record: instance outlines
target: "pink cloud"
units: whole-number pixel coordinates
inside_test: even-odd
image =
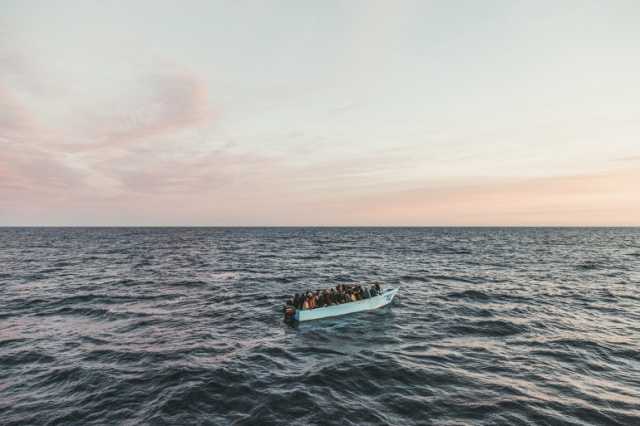
[[[43,127],[36,116],[20,102],[14,92],[0,85],[0,197],[6,205],[19,199],[42,197],[46,194],[72,184],[78,185],[77,176],[68,168],[57,159],[55,155],[47,151],[46,147],[51,135],[51,131]]]
[[[163,138],[185,130],[198,128],[215,122],[217,115],[211,108],[209,104],[207,85],[194,74],[187,72],[167,72],[141,78],[136,86],[123,88],[124,94],[107,101],[94,101],[89,109],[77,111],[75,123],[70,123],[65,136],[49,147],[61,152],[78,153],[115,149],[120,150],[124,148],[145,143],[149,141]]]
[[[2,40],[0,40],[0,78],[7,85],[16,89],[26,92],[41,96],[46,94],[57,93],[59,88],[52,80],[51,75],[44,73],[43,67],[38,64],[34,56],[29,56],[21,49],[14,49],[2,45]]]
[[[3,147],[0,157],[0,224],[4,219],[5,223],[19,220],[29,211],[39,211],[42,219],[47,217],[53,205],[57,204],[65,206],[89,193],[85,180],[85,174],[81,171],[75,170],[57,159],[52,158],[51,154],[34,149],[28,146]]]
[[[226,148],[202,154],[194,154],[187,156],[169,158],[157,155],[151,150],[135,154],[102,161],[94,165],[96,169],[121,183],[123,190],[129,193],[143,194],[152,196],[177,195],[189,196],[195,194],[202,196],[214,193],[225,188],[243,186],[245,190],[261,181],[269,181],[279,174],[282,165],[274,160],[249,153],[233,152]],[[144,156],[147,161],[140,161],[140,156]]]
[[[0,198],[4,198],[5,203],[19,199],[29,198],[32,194],[35,198],[45,196],[66,187],[73,186],[78,187],[83,185],[78,173],[65,165],[57,153],[49,149],[51,142],[55,142],[56,132],[43,126],[38,119],[37,115],[20,103],[14,92],[0,85]]]
[[[183,72],[174,72],[154,76],[145,80],[140,87],[131,89],[132,95],[123,97],[111,104],[109,109],[118,113],[99,111],[86,115],[85,126],[86,132],[78,132],[79,127],[66,122],[64,129],[50,129],[43,126],[37,116],[22,104],[16,90],[0,85],[0,198],[28,201],[36,205],[46,203],[46,197],[63,198],[94,199],[96,190],[100,194],[100,188],[94,188],[94,195],[88,194],[89,180],[96,182],[120,182],[125,187],[135,181],[140,175],[128,180],[128,176],[119,172],[116,167],[100,169],[99,163],[113,157],[110,148],[119,149],[126,146],[208,123],[213,117],[209,108],[206,84],[192,74]],[[152,154],[146,158],[154,164],[148,179],[148,186],[154,181],[154,175],[166,174]],[[145,163],[133,151],[123,154],[131,159],[133,170],[145,169]],[[6,68],[0,71],[0,77],[8,75]],[[88,140],[80,145],[77,140]],[[164,182],[168,182],[170,177],[165,177]],[[94,154],[89,151],[100,150]]]
[[[412,190],[401,190],[347,198],[324,199],[317,207],[325,210],[326,224],[422,225],[628,225],[640,225],[640,188],[637,184],[640,180],[640,171],[633,169],[612,170],[598,174],[592,174],[525,179],[478,180],[463,182],[441,182],[428,188]]]
[[[0,138],[7,140],[21,139],[33,133],[37,126],[35,117],[22,105],[19,102],[14,94],[5,87],[0,86]]]
[[[185,129],[197,127],[211,122],[215,118],[209,106],[207,85],[193,74],[181,72],[155,75],[140,83],[140,85],[129,89],[134,95],[125,97],[111,101],[107,109],[115,112],[96,111],[88,116],[92,117],[85,123],[90,137],[97,140],[97,144],[82,146],[87,149],[126,145],[169,134]]]

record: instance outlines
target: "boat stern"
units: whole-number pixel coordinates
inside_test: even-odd
[[[397,293],[399,289],[397,288],[392,288],[394,289],[389,289],[384,291],[381,296],[385,299],[384,300],[385,304],[390,304],[393,299]]]

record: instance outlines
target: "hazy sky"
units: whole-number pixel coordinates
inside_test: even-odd
[[[636,1],[426,1],[408,2],[258,1],[198,2],[14,1],[0,0],[0,225],[640,225],[640,3]]]

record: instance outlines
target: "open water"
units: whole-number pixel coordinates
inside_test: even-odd
[[[640,229],[476,228],[0,228],[0,425],[187,424],[394,424],[640,424]],[[281,302],[293,292],[351,283],[374,283],[401,288],[392,305],[380,310],[289,327],[281,321]]]

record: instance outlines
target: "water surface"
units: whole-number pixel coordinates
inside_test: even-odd
[[[336,424],[640,424],[640,229],[628,228],[602,229],[515,228],[0,228],[0,424]],[[349,283],[374,283],[401,288],[392,305],[382,310],[288,327],[281,322],[281,301],[294,292]]]

